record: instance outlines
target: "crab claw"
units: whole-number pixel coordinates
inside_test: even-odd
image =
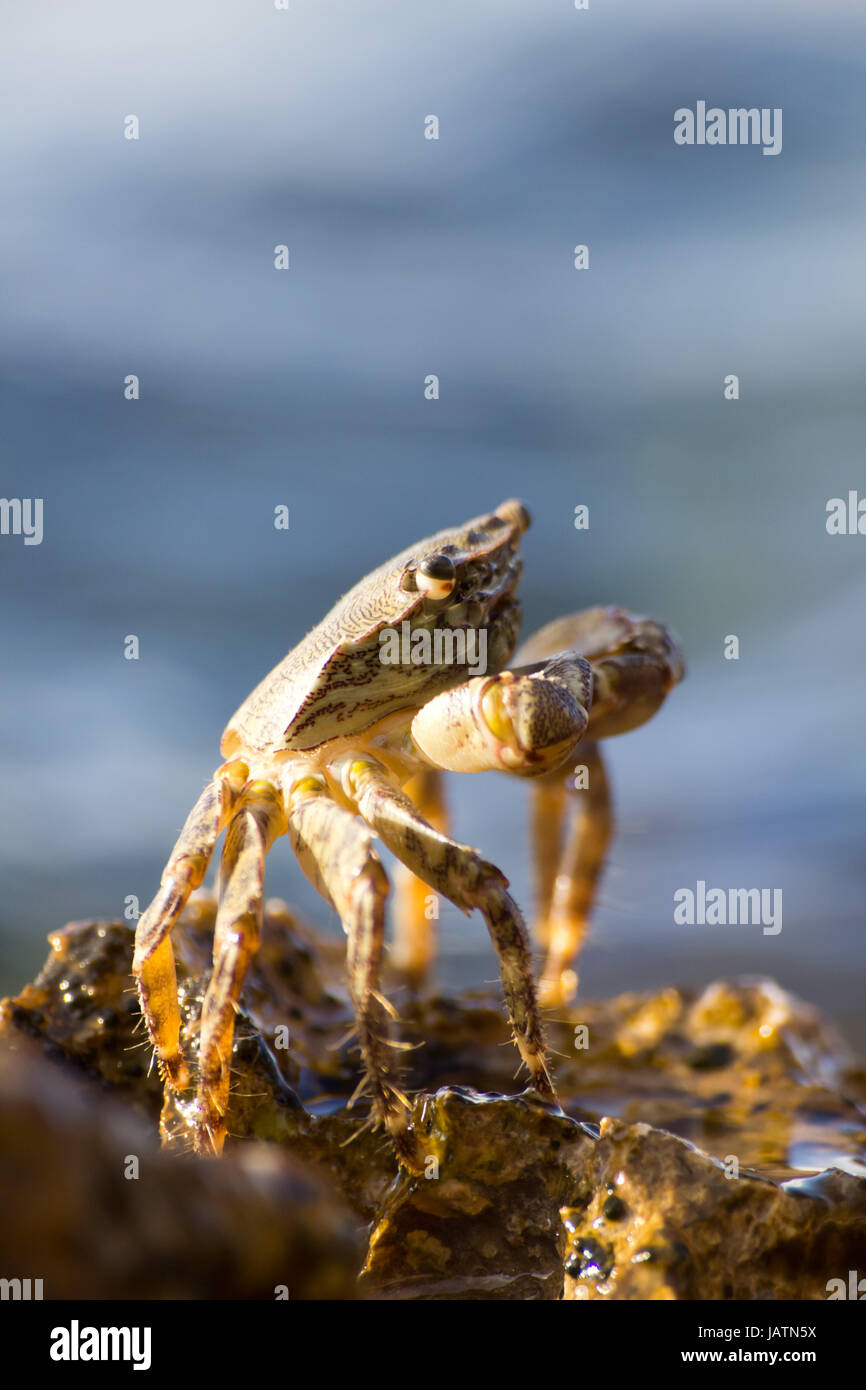
[[[524,776],[535,776],[554,770],[569,756],[586,731],[592,694],[592,673],[589,662],[573,653],[562,653],[541,664],[488,677],[477,677],[431,700],[414,718],[411,729],[413,743],[433,766],[460,772],[502,770]]]

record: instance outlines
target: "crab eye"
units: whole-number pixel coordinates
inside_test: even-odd
[[[452,561],[446,554],[437,554],[425,558],[418,567],[415,577],[417,589],[428,597],[434,599],[446,598],[454,589],[456,578],[456,570]]]

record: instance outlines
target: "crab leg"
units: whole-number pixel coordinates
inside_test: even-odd
[[[337,911],[347,935],[347,965],[361,1051],[375,1119],[384,1125],[401,1159],[412,1171],[423,1171],[423,1161],[409,1132],[408,1104],[402,1094],[389,1035],[389,1007],[379,991],[385,932],[385,902],[390,885],[374,849],[372,836],[351,812],[332,800],[321,778],[305,777],[287,790],[286,802],[291,842],[302,868],[316,889]]]
[[[394,877],[394,934],[393,961],[413,989],[421,988],[428,976],[435,955],[436,941],[435,922],[428,917],[429,886],[402,863],[398,862]],[[448,817],[443,792],[441,775],[433,769],[424,769],[410,780],[404,790],[422,817],[444,836],[448,834]]]
[[[533,834],[537,866],[537,909],[540,939],[547,949],[547,957],[538,992],[546,1005],[568,1002],[577,990],[576,960],[586,934],[590,912],[612,832],[610,793],[604,765],[594,741],[581,744],[579,758],[588,770],[588,787],[570,793],[571,760],[533,787]],[[553,621],[529,638],[520,648],[514,661],[536,663],[567,647],[588,659],[592,670],[592,699],[588,729],[588,740],[612,736],[640,726],[656,713],[668,692],[684,675],[683,660],[675,639],[663,625],[613,607],[590,609]],[[562,849],[562,827],[568,801],[578,798],[571,813]]]
[[[432,766],[463,772],[491,769],[542,779],[535,788],[533,837],[538,860],[539,937],[549,954],[539,990],[544,1003],[560,1003],[572,997],[578,985],[574,962],[585,935],[588,916],[611,833],[610,801],[604,769],[596,749],[583,744],[581,759],[589,767],[590,781],[566,835],[564,857],[560,860],[571,758],[585,733],[593,740],[633,730],[655,714],[671,687],[683,677],[683,660],[673,636],[662,625],[615,608],[595,608],[554,621],[534,635],[517,652],[514,667],[489,677],[477,677],[432,699],[412,720],[411,737],[417,752]]]
[[[572,791],[572,765],[546,776],[532,785],[532,824],[536,871],[536,929],[540,943],[546,947],[547,955],[539,987],[541,1002],[550,1005],[567,1003],[577,992],[578,978],[574,966],[584,940],[612,829],[609,783],[597,745],[587,742],[580,746],[580,761],[587,768],[588,780],[586,788]]]
[[[250,960],[258,949],[261,933],[266,855],[275,838],[287,830],[280,795],[268,782],[255,782],[246,787],[243,807],[236,812],[227,829],[220,870],[220,893],[215,928],[213,954],[214,968],[202,1009],[198,1089],[197,1151],[220,1154],[225,1138],[235,1014]]]
[[[339,768],[344,791],[355,802],[361,815],[383,842],[417,876],[468,913],[476,907],[482,912],[498,956],[502,983],[516,1045],[529,1072],[532,1086],[545,1098],[556,1102],[555,1090],[547,1067],[545,1045],[533,980],[530,942],[519,910],[507,891],[507,881],[496,867],[482,859],[475,850],[454,841],[434,830],[418,813],[409,798],[393,784],[382,765],[371,759],[347,759]]]
[[[549,946],[551,933],[550,916],[551,904],[562,852],[563,830],[567,799],[566,779],[554,771],[535,780],[531,788],[531,858],[533,877],[535,918],[533,934],[538,945],[546,951]]]
[[[189,1072],[179,1046],[180,1019],[174,955],[170,940],[170,933],[191,892],[201,885],[216,843],[248,774],[246,764],[236,761],[222,766],[202,793],[186,821],[163,873],[160,889],[137,925],[132,973],[137,980],[141,1007],[162,1075],[175,1090],[189,1085]]]

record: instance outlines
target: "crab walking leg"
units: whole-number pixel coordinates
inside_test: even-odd
[[[132,970],[137,982],[141,1007],[162,1075],[175,1090],[189,1086],[189,1072],[179,1046],[180,1019],[174,955],[170,940],[170,933],[191,892],[201,885],[217,840],[230,814],[248,774],[247,766],[238,760],[222,766],[202,793],[186,821],[162,876],[161,887],[137,926]]]
[[[196,1151],[220,1154],[225,1139],[235,1015],[250,961],[259,946],[262,925],[265,858],[275,838],[286,832],[286,821],[278,791],[266,782],[252,782],[245,790],[243,804],[228,824],[220,869],[220,894],[214,933],[213,971],[203,1005],[201,1020]]]
[[[498,956],[502,983],[516,1045],[528,1069],[533,1087],[545,1098],[556,1102],[555,1090],[547,1067],[545,1045],[533,978],[529,939],[519,910],[507,891],[507,881],[496,867],[482,859],[477,852],[442,835],[427,824],[404,793],[392,784],[382,765],[370,759],[347,759],[340,767],[344,791],[356,804],[360,813],[386,846],[422,880],[467,912],[477,908],[482,912]]]
[[[412,1171],[423,1171],[423,1161],[409,1132],[409,1107],[401,1090],[389,1034],[389,1010],[379,990],[385,935],[385,903],[390,885],[373,846],[373,837],[351,812],[333,801],[320,777],[306,777],[287,790],[286,801],[290,839],[301,866],[314,886],[337,911],[347,935],[347,965],[360,1046],[375,1118],[384,1125],[401,1159]]]
[[[640,726],[656,713],[671,688],[684,677],[684,662],[675,638],[662,624],[613,607],[585,610],[553,621],[531,636],[520,648],[515,659],[517,663],[536,663],[566,648],[582,653],[592,668],[592,698],[587,741],[581,746],[580,759],[587,767],[588,786],[571,794],[566,788],[571,769],[562,768],[533,788],[533,838],[538,864],[537,912],[541,920],[540,935],[549,951],[540,986],[541,999],[548,1004],[567,1002],[577,990],[577,975],[573,966],[586,932],[588,918],[613,828],[608,781],[595,740],[623,733]],[[552,873],[553,843],[559,844],[566,803],[573,795],[581,797],[566,834],[563,856]]]
[[[394,876],[394,940],[392,960],[414,990],[421,988],[429,975],[436,948],[436,925],[428,914],[430,893],[428,885],[402,863],[398,862]],[[444,836],[448,834],[448,816],[444,798],[441,774],[432,769],[425,769],[412,778],[405,788],[405,792],[422,817]]]
[[[533,925],[535,938],[539,945],[546,950],[550,943],[550,908],[562,850],[563,824],[566,807],[566,781],[557,771],[541,776],[531,784],[531,840],[535,918]]]
[[[558,790],[562,797],[560,817],[567,816],[563,847],[550,882],[546,886],[538,904],[540,935],[547,947],[546,961],[539,985],[539,995],[544,1005],[561,1005],[569,1002],[577,992],[578,977],[575,965],[587,932],[589,920],[612,831],[612,819],[609,786],[603,760],[595,744],[585,742],[580,749],[580,761],[586,767],[587,781],[584,789],[570,790],[573,769],[561,770],[544,781],[557,780],[557,788],[533,785],[533,818],[536,843],[545,833],[552,839],[546,796]]]

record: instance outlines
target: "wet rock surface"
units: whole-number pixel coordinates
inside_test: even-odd
[[[232,1293],[214,1293],[213,1257],[203,1262],[201,1287],[188,1261],[182,1296],[273,1297],[272,1268],[248,1278],[252,1224],[235,1219],[240,1199],[222,1192],[216,1175],[257,1163],[273,1169],[267,1221],[289,1242],[321,1235],[322,1249],[343,1252],[300,1297],[330,1297],[351,1265],[350,1283],[369,1297],[446,1299],[725,1298],[825,1298],[827,1280],[866,1266],[866,1080],[832,1029],[810,1008],[765,979],[719,982],[696,997],[674,990],[578,1004],[547,1023],[564,1115],[522,1094],[500,996],[492,991],[416,1000],[394,980],[386,987],[400,1014],[400,1035],[418,1047],[405,1054],[407,1087],[417,1092],[413,1120],[431,1161],[423,1178],[401,1173],[383,1136],[364,1128],[364,1107],[346,1108],[360,1076],[340,943],[320,939],[278,902],[268,904],[262,947],[250,971],[237,1024],[228,1141],[221,1162],[192,1160],[183,1105],[166,1104],[143,1037],[131,978],[132,930],[124,923],[77,923],[52,934],[50,958],[34,983],[0,1006],[0,1054],[6,1054],[0,1109],[0,1151],[5,1155],[31,1088],[35,1107],[23,1129],[45,1160],[33,1168],[30,1201],[70,1151],[114,1182],[86,1143],[112,1147],[105,1135],[118,1123],[137,1125],[155,1190],[126,1181],[118,1218],[130,1245],[147,1238],[144,1197],[189,1190],[196,1211],[210,1203],[241,1271]],[[175,933],[185,1052],[195,1060],[202,999],[210,970],[214,903],[198,894]],[[88,1226],[95,1285],[99,1282],[100,1229],[110,1250],[118,1236],[98,1200],[98,1187],[78,1203],[79,1222]],[[66,1230],[62,1203],[39,1229],[47,1249]],[[21,1170],[17,1162],[4,1173],[4,1192],[17,1194]],[[136,1273],[129,1296],[160,1296]],[[99,1103],[96,1127],[81,1110]]]
[[[565,1299],[731,1299],[826,1299],[828,1281],[866,1262],[866,1182],[840,1170],[779,1185],[746,1171],[732,1178],[704,1154],[651,1126],[607,1120],[581,1171],[577,1204],[563,1209]]]
[[[364,1286],[388,1298],[463,1299],[559,1299],[563,1288],[561,1204],[573,1198],[578,1177],[596,1140],[581,1124],[554,1114],[530,1095],[513,1098],[486,1096],[465,1088],[444,1088],[416,1102],[413,1121],[430,1157],[425,1177],[403,1177],[390,1192],[372,1232],[362,1281]]]
[[[2,1196],[0,1262],[3,1278],[40,1278],[45,1299],[351,1299],[357,1297],[357,1269],[363,1246],[356,1219],[314,1171],[268,1146],[241,1146],[224,1161],[175,1158],[160,1149],[152,1128],[126,1109],[91,1092],[43,1059],[25,1054],[0,1053],[0,1192]]]

